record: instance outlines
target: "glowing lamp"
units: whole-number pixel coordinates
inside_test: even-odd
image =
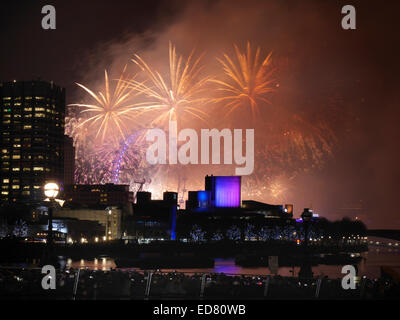
[[[44,187],[44,192],[45,196],[49,198],[50,199],[55,199],[59,192],[59,188],[57,184],[55,183],[47,183]]]

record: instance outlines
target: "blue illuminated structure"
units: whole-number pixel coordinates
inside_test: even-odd
[[[229,207],[234,208],[241,208],[241,176],[206,176],[206,190],[211,192],[211,202],[214,207],[221,208],[225,208]]]

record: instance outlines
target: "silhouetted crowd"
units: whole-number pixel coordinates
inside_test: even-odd
[[[44,290],[41,284],[44,276],[39,269],[0,269],[0,299],[73,299],[80,300],[125,299],[255,299],[400,299],[400,285],[391,279],[363,279],[358,283],[356,289],[343,290],[340,279],[317,278],[309,279],[300,279],[295,277],[235,275],[221,274],[192,274],[172,272],[168,273],[156,271],[152,273],[128,270],[112,270],[108,271],[81,269],[78,276],[78,269],[66,269],[62,271],[57,271],[56,290]]]

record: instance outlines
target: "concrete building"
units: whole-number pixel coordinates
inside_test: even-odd
[[[105,209],[71,209],[63,208],[54,210],[53,213],[54,219],[59,218],[70,218],[74,219],[92,221],[96,221],[105,228],[104,236],[106,240],[114,240],[122,238],[122,212],[120,208],[114,207],[108,207]]]
[[[106,184],[102,185],[81,185],[66,185],[64,188],[64,197],[66,201],[88,206],[97,205],[116,206],[120,206],[131,205],[134,201],[134,197],[133,192],[129,192],[129,185]]]

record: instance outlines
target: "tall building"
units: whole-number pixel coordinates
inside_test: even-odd
[[[75,149],[73,145],[73,139],[66,135],[64,137],[64,185],[73,185],[74,183],[75,161]]]
[[[0,201],[29,203],[38,201],[43,199],[43,186],[46,181],[53,180],[62,185],[64,178],[64,132],[65,110],[65,89],[58,87],[51,82],[39,81],[14,81],[0,84],[0,106],[1,128],[0,146],[1,154],[1,167],[0,172],[1,194]]]

